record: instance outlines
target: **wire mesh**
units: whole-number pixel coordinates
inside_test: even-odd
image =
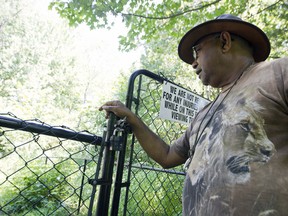
[[[70,131],[73,135],[69,138],[62,138],[50,136],[45,136],[38,133],[29,132],[10,128],[0,127],[0,215],[87,215],[88,206],[91,194],[91,185],[88,184],[88,179],[95,173],[96,161],[99,153],[97,147],[88,143],[72,140],[78,133],[74,131]],[[22,123],[24,129],[32,123],[41,124],[49,127],[45,133],[53,131],[55,134],[55,128],[59,128],[50,126],[37,120],[23,121],[19,119],[17,121]],[[11,117],[11,114],[6,115]],[[62,126],[61,128],[68,129]]]
[[[130,148],[132,156],[132,160],[130,162],[130,185],[127,200],[127,208],[125,214],[130,215],[182,215],[182,190],[185,174],[181,166],[169,170],[163,169],[147,156],[136,139],[135,143],[131,140],[132,143]],[[132,109],[149,127],[165,141],[169,144],[171,143],[184,132],[187,126],[169,121],[161,119],[158,117],[162,92],[162,83],[154,79],[147,76],[140,75],[135,81],[133,93],[133,99],[134,103]]]

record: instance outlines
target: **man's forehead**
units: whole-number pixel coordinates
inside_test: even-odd
[[[211,38],[213,38],[221,34],[221,32],[217,32],[217,33],[210,34],[203,37],[198,40],[193,46],[196,46],[205,41]]]
[[[201,38],[197,41],[196,42],[193,46],[195,46],[209,39],[217,36],[221,34],[221,32],[217,32],[217,33],[210,34],[205,36]]]

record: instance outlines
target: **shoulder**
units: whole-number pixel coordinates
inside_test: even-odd
[[[288,57],[282,57],[284,58],[279,58],[277,59],[260,62],[255,64],[253,68],[252,69],[251,68],[252,72],[251,74],[260,75],[260,74],[266,77],[267,78],[271,76],[276,76],[276,77],[280,75],[280,76],[285,75],[283,76],[288,76]]]
[[[282,68],[287,70],[288,62],[288,57],[282,57],[284,58],[279,58],[272,60],[264,62],[259,63],[259,64],[264,66],[267,65],[265,66],[271,65],[272,67],[276,67],[275,66],[279,68]]]
[[[288,62],[288,57],[281,57],[283,58],[278,58],[274,60],[270,61],[273,63],[280,64],[286,64],[287,66]]]
[[[276,59],[270,62],[271,66],[272,69],[275,74],[275,76],[281,77],[282,80],[286,80],[287,83],[288,77],[288,57],[284,57],[286,58],[282,58]]]
[[[285,71],[287,74],[288,70],[288,57],[284,57],[286,58],[280,58],[273,61],[272,62],[272,63],[276,69],[277,68],[281,70],[281,71]]]

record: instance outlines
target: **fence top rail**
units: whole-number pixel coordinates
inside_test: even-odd
[[[157,81],[162,84],[166,81],[167,82],[172,83],[172,84],[180,87],[187,90],[188,91],[193,92],[189,89],[185,88],[178,84],[172,81],[160,74],[160,75],[154,73],[148,70],[144,69],[140,69],[135,71],[131,74],[129,81],[127,95],[126,102],[126,106],[129,108],[131,108],[132,103],[133,99],[133,94],[132,94],[134,86],[135,81],[138,76],[143,75]],[[202,96],[195,92],[192,93],[195,94],[201,97],[203,97]]]
[[[102,137],[97,136],[86,131],[77,132],[68,128],[69,127],[61,126],[51,126],[47,124],[36,119],[34,120],[22,120],[10,114],[1,114],[0,112],[0,126],[3,127],[25,131],[35,133],[56,137],[62,138],[84,142],[89,143],[95,145],[100,145],[102,141]]]

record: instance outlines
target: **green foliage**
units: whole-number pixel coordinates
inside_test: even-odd
[[[190,69],[180,61],[177,55],[177,48],[179,41],[184,34],[192,27],[204,21],[212,19],[224,13],[230,13],[239,16],[246,21],[251,22],[263,29],[267,34],[270,39],[272,47],[270,58],[275,58],[287,55],[287,29],[288,23],[287,16],[287,2],[279,0],[273,0],[241,1],[229,0],[221,1],[217,0],[195,1],[163,1],[161,2],[144,0],[138,1],[133,0],[127,1],[121,1],[121,3],[96,1],[91,1],[87,4],[79,0],[54,0],[50,5],[50,9],[55,9],[64,17],[76,24],[85,23],[92,28],[99,27],[109,28],[113,26],[113,16],[120,16],[128,29],[128,33],[119,37],[120,47],[123,50],[130,50],[140,45],[144,45],[146,53],[142,57],[141,62],[144,68],[155,73],[163,74],[166,77],[194,91],[203,96],[213,99],[218,91],[202,86],[195,74],[191,74]],[[83,10],[81,16],[77,14],[79,10]],[[97,5],[98,10],[92,10]],[[89,22],[94,18],[94,22]]]
[[[64,40],[68,43],[71,38],[67,33],[58,34],[52,30],[56,31],[55,27],[51,23],[44,21],[39,18],[35,19],[35,13],[27,14],[23,12],[21,7],[18,12],[16,7],[20,7],[20,2],[11,5],[10,14],[5,14],[1,13],[1,20],[7,20],[1,27],[1,31],[4,32],[3,38],[5,46],[1,46],[1,61],[0,68],[1,92],[9,105],[16,101],[22,103],[22,106],[26,106],[31,108],[26,110],[26,115],[29,109],[33,113],[34,117],[42,116],[44,110],[37,109],[37,105],[40,102],[46,103],[48,109],[52,107],[60,107],[69,111],[74,108],[72,104],[75,100],[77,96],[72,86],[78,85],[75,82],[75,77],[73,69],[73,56],[67,56],[60,60],[59,57],[63,54]],[[7,2],[4,6],[9,5]],[[59,24],[59,29],[62,27]],[[36,96],[35,92],[39,93]]]
[[[130,185],[129,192],[129,197],[127,209],[128,209],[127,213],[131,215],[146,215],[150,216],[159,215],[181,215],[182,209],[181,201],[182,187],[183,178],[180,176],[163,173],[155,171],[133,169],[133,177],[131,180],[135,183]]]
[[[288,3],[280,0],[280,1],[255,2],[252,6],[258,12],[255,14],[247,13],[247,16],[251,22],[258,24],[266,33],[270,39],[271,45],[271,51],[270,58],[277,58],[282,57],[288,55],[288,44],[287,40],[288,36]]]
[[[49,7],[50,9],[54,7],[59,13],[63,17],[68,17],[70,25],[77,25],[85,21],[91,28],[99,27],[103,27],[108,25],[110,26],[114,24],[109,22],[108,17],[110,15],[115,15],[122,11],[124,5],[129,1],[115,1],[111,0],[103,2],[104,1],[82,0],[78,1],[72,1],[68,2],[56,1],[52,2]],[[97,14],[97,16],[94,15]]]
[[[51,166],[44,164],[28,165],[29,169],[21,170],[21,175],[16,175],[13,179],[11,178],[10,182],[11,186],[6,188],[5,190],[0,192],[0,203],[2,207],[4,204],[11,203],[4,207],[5,212],[11,215],[18,215],[25,212],[30,212],[34,209],[38,209],[38,211],[45,211],[47,215],[52,212],[57,210],[62,205],[61,201],[71,194],[71,190],[65,178],[69,164],[65,163],[57,165],[54,169],[48,168]],[[67,210],[62,208],[62,213],[67,214]],[[50,169],[52,169],[47,172],[45,171]],[[71,169],[71,163],[70,166]]]
[[[96,82],[93,78],[97,72],[93,70],[86,60],[87,56],[80,58],[81,53],[75,47],[75,37],[78,33],[75,29],[71,29],[64,20],[59,20],[58,15],[51,12],[47,14],[47,8],[43,11],[36,11],[33,7],[34,4],[43,4],[45,0],[34,2],[34,0],[19,0],[15,1],[4,1],[0,9],[0,32],[1,30],[0,43],[1,56],[0,65],[0,91],[1,101],[0,106],[1,112],[10,112],[20,117],[29,118],[37,118],[47,122],[53,122],[53,124],[64,124],[80,130],[92,130],[97,132],[101,130],[102,126],[99,122],[104,120],[99,115],[105,116],[99,113],[96,108],[103,99],[109,94],[101,95],[101,100],[89,99],[94,95]],[[91,122],[94,122],[91,128]]]
[[[50,9],[54,8],[64,17],[69,19],[70,23],[75,24],[85,23],[92,28],[97,27],[103,27],[110,28],[114,22],[107,22],[111,19],[110,15],[122,17],[123,21],[129,30],[128,34],[120,37],[120,42],[122,49],[127,50],[133,49],[141,43],[150,44],[148,43],[161,40],[166,42],[166,46],[160,47],[153,47],[162,53],[165,53],[167,46],[172,47],[176,47],[180,38],[193,26],[207,20],[212,19],[224,13],[229,13],[240,16],[244,19],[262,27],[267,33],[273,43],[272,44],[275,51],[272,53],[272,57],[280,56],[287,53],[287,31],[284,30],[287,28],[287,2],[280,0],[265,0],[249,1],[239,0],[241,1],[229,0],[222,1],[216,0],[194,1],[164,1],[157,3],[153,1],[146,0],[136,1],[135,0],[116,2],[91,1],[73,0],[54,0],[50,5]]]

